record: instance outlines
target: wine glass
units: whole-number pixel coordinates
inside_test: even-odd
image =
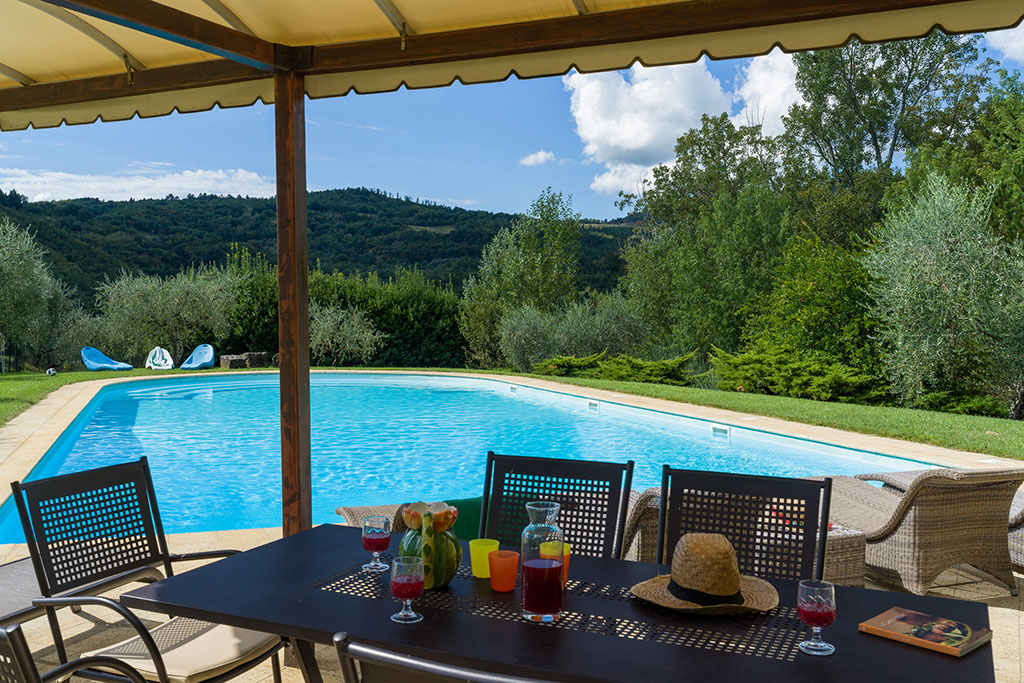
[[[393,560],[390,586],[394,597],[402,601],[403,606],[401,611],[391,616],[391,620],[398,623],[414,623],[422,620],[423,616],[414,612],[411,608],[412,601],[420,596],[424,589],[424,572],[423,561],[421,557],[398,557]]]
[[[384,516],[369,516],[364,519],[362,533],[362,545],[364,549],[372,553],[372,561],[361,566],[363,570],[371,572],[383,572],[389,570],[389,565],[379,560],[379,554],[389,548],[391,538],[390,529],[390,520]]]
[[[836,604],[833,584],[824,581],[802,580],[799,584],[797,603],[798,615],[801,622],[812,629],[812,639],[801,642],[798,646],[801,651],[808,654],[824,656],[834,654],[835,647],[821,639],[821,628],[831,625],[836,619]]]

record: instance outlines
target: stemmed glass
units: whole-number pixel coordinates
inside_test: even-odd
[[[411,608],[411,601],[421,596],[424,588],[424,572],[423,561],[421,557],[398,557],[393,560],[391,583],[390,584],[393,595],[403,603],[402,610],[391,616],[391,620],[398,623],[414,623],[422,620],[423,616],[414,612]]]
[[[831,655],[836,650],[834,646],[822,640],[821,635],[822,628],[831,625],[836,619],[836,604],[833,584],[823,581],[803,580],[799,583],[797,603],[798,615],[801,622],[812,629],[812,636],[810,640],[799,643],[798,647],[802,652],[813,655]]]
[[[369,516],[364,519],[362,533],[362,545],[364,549],[372,553],[372,561],[361,566],[363,570],[371,572],[383,572],[389,570],[389,565],[379,559],[379,554],[389,548],[391,538],[390,529],[390,520],[384,516]]]

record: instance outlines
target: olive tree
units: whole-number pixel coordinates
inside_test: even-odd
[[[527,306],[543,311],[552,311],[563,307],[577,296],[576,282],[579,260],[580,216],[571,210],[571,197],[564,197],[548,188],[532,204],[528,213],[515,219],[508,228],[502,228],[484,250],[478,271],[467,279],[460,307],[459,324],[468,346],[471,362],[483,366],[495,366],[507,363],[500,346],[500,326],[502,318],[512,309]]]
[[[189,267],[167,278],[123,272],[116,280],[108,280],[98,287],[97,304],[103,315],[103,338],[111,350],[135,363],[142,362],[151,348],[157,345],[168,346],[175,363],[179,364],[195,345],[212,342],[226,336],[230,328],[230,313],[235,300],[234,280],[228,271],[207,266]]]
[[[358,308],[337,306],[324,306],[312,302],[310,306],[310,353],[315,363],[323,365],[342,365],[358,361],[365,365],[370,362],[374,355],[382,346],[386,336],[377,330],[367,314]]]
[[[925,180],[911,203],[889,215],[875,234],[875,245],[865,253],[864,263],[872,279],[870,291],[889,377],[896,392],[908,403],[919,404],[927,391],[986,392],[1011,404],[1010,416],[1016,419],[1024,417],[1022,393],[1024,374],[1024,254],[1019,243],[1003,241],[988,227],[992,193],[988,190],[971,191],[932,172]]]

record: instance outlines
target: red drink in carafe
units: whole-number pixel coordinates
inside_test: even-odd
[[[563,590],[561,578],[562,562],[554,559],[532,559],[523,563],[522,588],[522,603],[524,612],[539,615],[556,615],[562,610],[562,594]]]

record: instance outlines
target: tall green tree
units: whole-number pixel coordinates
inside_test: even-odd
[[[988,82],[989,62],[978,63],[980,36],[950,36],[937,29],[922,39],[866,44],[854,39],[841,48],[805,52],[793,55],[797,70],[796,86],[804,102],[793,105],[785,121],[788,129],[828,167],[836,183],[853,186],[861,169],[872,168],[886,176],[892,175],[898,154],[934,140],[957,143],[968,129]]]
[[[713,346],[736,350],[749,301],[769,288],[771,270],[796,226],[790,214],[795,192],[816,170],[798,156],[786,155],[788,139],[762,136],[760,126],[736,127],[725,114],[716,117],[704,116],[701,127],[687,132],[677,141],[675,163],[655,168],[652,180],[638,196],[625,196],[623,203],[646,217],[623,251],[628,270],[622,282],[626,294],[642,314],[649,333],[649,351],[659,355],[680,355],[691,350],[708,351]]]
[[[872,278],[873,313],[878,322],[878,338],[884,350],[888,374],[897,393],[909,404],[920,405],[931,391],[956,395],[985,393],[1002,399],[1013,419],[1024,418],[1024,251],[1019,243],[1003,241],[989,229],[991,190],[973,191],[930,173],[909,205],[890,214],[877,232],[875,245],[865,254],[864,263]]]
[[[994,188],[989,227],[1010,240],[1024,238],[1024,83],[1019,72],[1000,70],[998,81],[991,84],[978,112],[977,118],[963,140],[955,144],[940,142],[929,143],[908,154],[905,181],[893,186],[886,194],[886,204],[897,208],[906,203],[931,173],[940,172],[955,182],[978,188],[988,186]]]
[[[459,326],[467,342],[470,362],[484,367],[505,365],[507,361],[501,351],[500,326],[502,316],[514,309],[528,305],[540,311],[556,310],[578,297],[577,278],[579,266],[580,216],[572,210],[571,199],[548,188],[532,203],[529,212],[515,219],[508,228],[501,229],[484,251],[478,271],[465,281],[459,314]]]

